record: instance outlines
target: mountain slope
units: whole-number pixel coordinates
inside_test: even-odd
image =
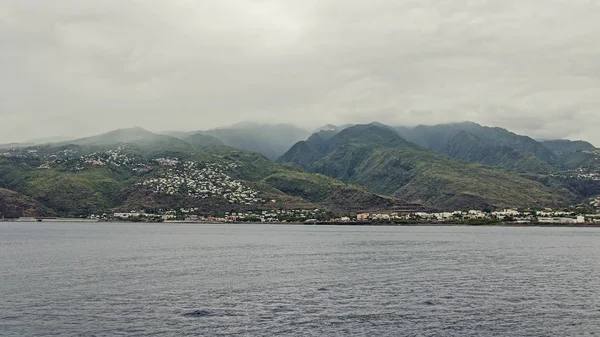
[[[137,128],[120,129],[94,136],[62,142],[65,143],[82,146],[91,145],[99,146],[112,145],[123,143],[134,143],[154,139],[160,136],[142,128],[136,127]]]
[[[67,146],[67,145],[76,146],[79,151],[91,153],[97,151],[114,148],[121,144],[126,144],[134,147],[145,155],[152,156],[162,156],[184,154],[193,150],[193,146],[180,139],[170,136],[156,134],[142,128],[138,128],[121,129],[90,137],[78,139],[57,144],[45,145],[50,148],[54,148],[58,145]]]
[[[339,181],[323,175],[308,174],[302,172],[282,171],[266,177],[263,181],[267,184],[287,194],[297,196],[314,203],[322,205],[330,209],[340,212],[364,212],[378,210],[390,210],[398,203],[394,199],[373,194],[360,187],[347,185]]]
[[[542,205],[556,205],[566,201],[563,197],[539,183],[524,179],[516,175],[473,164],[463,163],[449,159],[443,155],[427,150],[405,140],[394,131],[386,127],[372,124],[349,127],[327,140],[318,136],[297,144],[278,160],[295,163],[312,172],[324,174],[342,181],[367,187],[372,192],[393,196],[410,201],[420,202],[428,206],[447,209],[464,208],[479,206],[494,207],[512,207]],[[566,198],[574,198],[569,193]]]
[[[596,149],[591,143],[584,141],[559,140],[558,140],[548,140],[540,142],[549,149],[558,155],[564,155],[570,153],[584,151],[592,151]]]
[[[202,134],[192,134],[187,137],[189,143],[179,139],[136,130],[133,135],[119,131],[77,141],[72,144],[48,145],[20,149],[0,154],[0,188],[8,188],[35,201],[60,216],[77,216],[116,211],[144,210],[191,209],[204,214],[231,211],[314,208],[344,211],[353,210],[384,209],[395,202],[390,198],[377,196],[363,188],[349,186],[331,178],[302,172],[301,168],[292,165],[275,163],[260,154],[229,147],[213,137]]]
[[[518,172],[525,172],[548,173],[553,171],[553,167],[530,152],[516,150],[508,146],[500,146],[492,145],[471,133],[463,130],[457,134],[440,149],[440,152],[460,161],[479,163],[499,168],[504,170]]]
[[[50,214],[47,209],[31,198],[11,190],[0,188],[0,216],[4,216],[6,218],[14,218],[27,216],[31,217],[38,216],[45,216]]]
[[[432,126],[418,126],[414,128],[398,127],[396,129],[400,135],[409,141],[438,152],[443,153],[455,159],[485,164],[510,171],[547,173],[553,170],[552,166],[557,160],[557,155],[541,143],[529,137],[515,134],[505,129],[494,127],[486,127],[475,123],[468,122],[464,123],[445,124]]]

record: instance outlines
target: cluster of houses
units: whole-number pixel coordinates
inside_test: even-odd
[[[600,214],[574,215],[568,212],[562,211],[544,210],[540,211],[524,212],[512,209],[507,209],[488,213],[478,210],[431,213],[424,212],[406,213],[372,213],[361,213],[353,215],[331,218],[327,211],[319,209],[263,210],[240,212],[228,212],[218,215],[197,215],[198,209],[193,208],[189,209],[159,211],[155,213],[147,213],[143,211],[133,211],[126,213],[114,213],[112,219],[128,220],[140,218],[157,219],[164,221],[205,222],[262,222],[329,223],[391,223],[395,222],[422,223],[464,223],[470,220],[482,220],[486,221],[521,224],[533,223],[538,224],[581,224],[600,223]]]
[[[113,216],[114,219],[123,220],[142,219],[156,219],[164,221],[174,220],[178,219],[175,211],[171,211],[154,213],[147,213],[144,211],[130,211],[132,212],[118,213],[114,213]],[[97,215],[93,215],[92,218],[101,219],[105,219],[108,217],[105,215],[102,217]]]
[[[188,161],[181,162],[175,158],[160,158],[155,160],[163,168],[157,172],[157,176],[146,180],[137,184],[149,189],[153,193],[164,195],[183,195],[200,199],[215,198],[213,197],[223,198],[228,202],[232,204],[238,204],[251,205],[259,203],[264,203],[267,201],[260,197],[258,192],[242,183],[242,181],[234,179],[225,172],[236,167],[232,162],[228,164],[214,163],[200,163]]]
[[[225,214],[221,216],[205,216],[191,215],[186,217],[184,221],[208,221],[231,222],[265,222],[269,223],[276,222],[301,222],[308,223],[328,220],[326,211],[318,209],[307,210],[305,209],[294,209],[290,210],[269,210],[241,212],[225,212]]]
[[[580,179],[585,180],[589,180],[600,181],[600,173],[598,172],[591,171],[588,169],[582,168],[578,168],[578,169],[566,171],[558,174],[556,173],[550,175],[553,176],[567,176],[565,177]]]
[[[530,211],[524,212],[513,209],[506,209],[489,213],[477,210],[446,212],[436,212],[430,213],[426,212],[404,213],[393,213],[389,214],[385,213],[376,213],[372,214],[366,213],[357,214],[355,218],[341,218],[335,219],[342,222],[351,221],[367,222],[372,221],[378,222],[381,221],[411,221],[434,222],[463,222],[471,220],[485,220],[515,223],[537,223],[560,224],[595,223],[600,223],[600,214],[575,215],[571,212],[563,211],[556,211],[549,209],[538,211]]]
[[[490,218],[490,213],[477,210],[470,210],[468,211],[440,212],[434,212],[430,213],[426,212],[402,213],[393,213],[389,214],[385,213],[377,213],[373,214],[367,213],[357,214],[356,219],[359,221],[365,221],[372,220],[383,221],[400,220],[404,221],[417,220],[443,222],[476,219],[485,219]],[[506,210],[499,212],[494,212],[493,216],[500,216],[515,215],[512,210]]]
[[[103,220],[107,220],[110,218],[117,220],[152,219],[158,219],[164,221],[203,222],[315,222],[328,220],[326,211],[318,209],[269,210],[265,210],[241,212],[226,212],[220,215],[196,215],[198,208],[182,209],[177,210],[159,210],[153,213],[149,213],[142,210],[133,210],[129,212],[119,212],[115,213],[110,217],[105,214],[101,215],[93,215],[89,217],[90,219]]]
[[[102,152],[95,152],[87,155],[77,156],[75,150],[71,149],[62,150],[45,156],[44,161],[39,167],[41,169],[48,169],[63,165],[67,165],[72,171],[81,171],[93,166],[112,166],[117,167],[126,166],[134,171],[139,172],[149,171],[149,167],[145,163],[130,155],[127,151],[130,145],[122,144],[118,148]]]

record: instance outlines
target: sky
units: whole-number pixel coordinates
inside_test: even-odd
[[[290,123],[309,128],[328,123],[341,124],[377,121],[394,125],[435,124],[466,121],[501,127],[537,138],[585,139],[600,147],[600,2],[593,0],[227,0],[212,1],[116,0],[1,0],[0,19],[0,143],[59,135],[84,136],[119,128],[139,126],[155,131],[176,130],[203,130],[244,121]]]

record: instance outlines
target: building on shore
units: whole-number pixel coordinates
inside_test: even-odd
[[[538,218],[538,222],[540,223],[561,224],[568,224],[585,223],[585,217],[581,216],[579,216],[575,218],[559,217],[542,217]]]

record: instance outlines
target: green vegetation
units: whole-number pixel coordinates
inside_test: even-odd
[[[502,169],[507,171],[522,172],[548,173],[554,171],[554,168],[548,163],[530,152],[515,149],[508,146],[502,146],[492,145],[478,137],[466,131],[461,131],[448,142],[440,151],[455,159],[460,161],[480,163]]]
[[[348,186],[331,178],[304,173],[299,166],[274,163],[259,153],[236,149],[225,145],[213,137],[200,134],[187,134],[184,140],[168,136],[157,135],[138,128],[113,131],[107,134],[60,144],[22,148],[0,157],[0,187],[11,189],[33,204],[43,206],[48,212],[62,216],[81,216],[106,212],[154,209],[195,209],[205,212],[245,211],[255,209],[302,209],[329,208],[338,210],[370,206],[381,209],[390,203],[390,199],[376,196],[362,188]],[[188,189],[190,183],[198,184],[198,177],[203,174],[209,180],[217,179],[228,184],[221,193],[231,193],[235,190],[240,190],[238,198],[250,198],[253,202],[233,202],[217,195],[200,199]],[[184,163],[200,163],[200,167],[184,169]],[[213,171],[202,173],[198,170],[213,164]],[[300,183],[300,179],[306,183],[299,188],[287,184]],[[24,214],[33,207],[21,207],[20,216]],[[159,191],[154,184],[163,184]],[[217,191],[217,187],[208,187]]]
[[[485,127],[475,123],[463,123],[447,124],[432,126],[420,126],[413,128],[397,128],[398,133],[407,140],[438,152],[443,153],[457,160],[479,163],[509,171],[522,172],[548,173],[553,171],[552,164],[556,162],[557,155],[541,143],[529,137],[518,135],[501,128]]]
[[[113,211],[183,209],[194,209],[209,213],[281,209],[328,209],[343,214],[384,210],[429,209],[461,210],[513,207],[551,207],[575,204],[600,193],[600,151],[586,142],[551,141],[541,143],[499,128],[488,128],[472,123],[397,129],[377,123],[347,127],[328,127],[291,146],[292,140],[306,138],[304,132],[284,126],[244,125],[205,132],[192,132],[158,135],[139,128],[117,130],[101,135],[62,143],[17,147],[0,151],[0,205],[7,213],[24,215],[32,213],[79,216]],[[275,162],[267,159],[287,146],[292,147]]]
[[[28,216],[30,217],[51,215],[48,209],[47,209],[31,198],[17,192],[0,188],[0,217],[4,216],[4,218],[14,218],[22,216]]]
[[[23,189],[25,193],[46,206],[60,214],[64,214],[70,216],[78,216],[98,213],[115,206],[119,201],[117,197],[119,191],[121,187],[120,183],[103,175],[92,172],[83,172],[75,173],[50,170],[39,170],[32,173]]]
[[[360,212],[379,210],[390,210],[394,205],[395,201],[388,197],[377,196],[369,192],[364,188],[356,186],[347,185],[339,181],[323,175],[289,171],[283,171],[266,177],[263,181],[267,184],[287,194],[297,196],[316,204],[322,205],[326,207],[337,211]]]
[[[537,182],[525,179],[515,174],[504,172],[480,165],[459,162],[432,151],[426,150],[401,138],[393,129],[374,124],[356,126],[345,129],[328,140],[319,137],[314,143],[309,140],[294,147],[280,158],[280,161],[292,162],[302,166],[312,172],[321,173],[348,183],[364,186],[374,193],[388,195],[442,209],[462,209],[472,207],[512,207],[542,205],[553,206],[569,202],[572,195],[560,196],[557,192]]]
[[[564,155],[569,153],[587,151],[592,151],[596,149],[593,145],[588,142],[582,141],[558,140],[550,140],[546,141],[542,141],[542,144],[552,151],[558,155]]]

